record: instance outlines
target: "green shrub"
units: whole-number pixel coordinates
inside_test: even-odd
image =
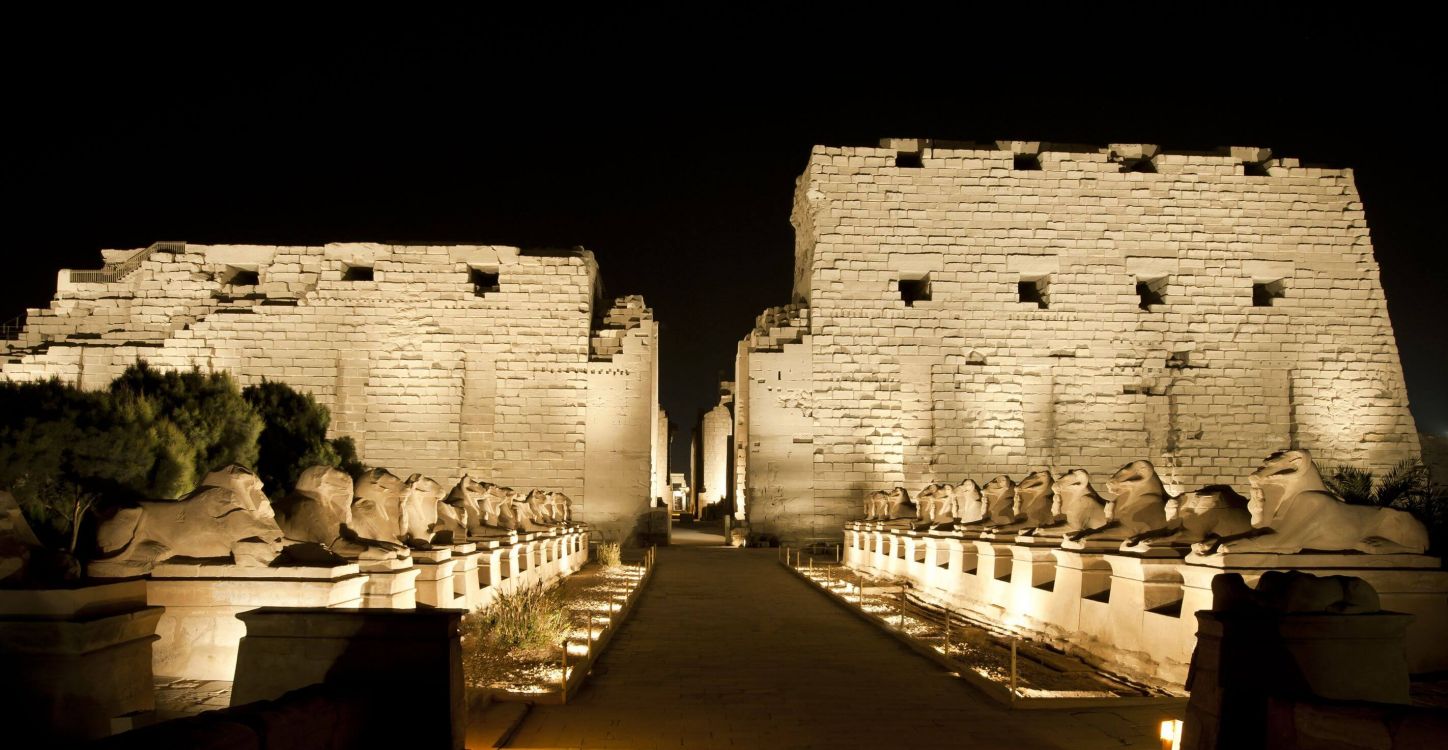
[[[243,398],[259,413],[264,425],[258,441],[259,453],[256,468],[269,496],[276,498],[288,493],[295,485],[302,471],[316,465],[340,467],[356,478],[364,469],[356,457],[355,443],[349,438],[328,440],[326,436],[330,420],[329,409],[317,403],[311,394],[299,392],[284,383],[264,380],[259,384],[250,386],[243,390]]]
[[[545,653],[560,645],[569,628],[569,620],[558,589],[545,590],[539,585],[512,593],[500,595],[488,609],[464,618],[464,640],[485,651]]]
[[[263,424],[229,376],[223,373],[160,372],[140,362],[128,369],[104,391],[85,391],[57,380],[0,384],[0,488],[11,490],[38,536],[52,549],[86,549],[79,526],[92,504],[101,513],[130,500],[175,498],[192,490],[206,472],[234,463],[252,467],[257,457],[257,438]]]
[[[368,469],[360,460],[356,448],[355,442],[351,436],[341,436],[330,441],[339,458],[338,468],[346,472],[356,480]]]
[[[263,426],[262,419],[244,399],[232,378],[226,372],[160,371],[139,361],[110,384],[110,393],[121,405],[135,400],[136,428],[147,430],[156,440],[158,459],[147,494],[154,498],[174,498],[190,491],[207,472],[233,463],[248,467],[254,466],[258,456],[257,440]]]
[[[617,542],[602,542],[598,548],[598,559],[600,564],[605,568],[616,568],[622,565],[621,556],[621,544]]]
[[[1348,465],[1338,466],[1324,480],[1327,487],[1350,504],[1368,505],[1393,508],[1411,513],[1427,527],[1430,540],[1430,552],[1441,555],[1448,547],[1448,487],[1434,484],[1427,468],[1419,459],[1405,459],[1377,479],[1372,472]]]

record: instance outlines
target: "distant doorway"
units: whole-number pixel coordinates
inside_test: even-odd
[[[705,522],[697,521],[690,517],[685,516],[674,521],[670,543],[675,546],[721,546],[725,543],[722,520]]]

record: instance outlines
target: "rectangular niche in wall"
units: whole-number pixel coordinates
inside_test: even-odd
[[[349,282],[370,281],[374,281],[374,270],[372,266],[362,265],[349,265],[344,266],[342,279]]]
[[[898,289],[902,300],[907,307],[912,307],[915,302],[932,300],[929,273],[924,274],[903,274],[898,283]]]
[[[1047,309],[1049,305],[1049,282],[1050,278],[1048,275],[1030,276],[1022,275],[1018,283],[1018,298],[1021,303],[1034,303],[1041,309]]]
[[[255,286],[259,284],[259,274],[258,269],[234,266],[227,266],[221,276],[222,284],[230,286]]]
[[[500,275],[497,267],[469,267],[469,279],[472,286],[474,295],[480,297],[500,291]]]
[[[1038,154],[1030,153],[1017,153],[1013,155],[1013,163],[1012,168],[1016,171],[1038,171],[1042,170],[1040,159]]]
[[[1165,294],[1169,277],[1164,275],[1156,278],[1146,278],[1138,277],[1136,283],[1136,290],[1139,300],[1139,308],[1143,311],[1151,311],[1154,306],[1161,306],[1166,304]]]
[[[1253,306],[1260,307],[1269,307],[1274,305],[1274,300],[1285,298],[1285,286],[1283,280],[1279,279],[1274,281],[1253,282]]]

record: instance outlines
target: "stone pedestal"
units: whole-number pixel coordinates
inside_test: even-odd
[[[844,565],[851,567],[858,567],[863,564],[865,555],[863,548],[864,536],[860,531],[847,527],[844,533],[844,546],[842,552],[842,561]]]
[[[1007,543],[998,543],[984,536],[973,542],[977,555],[977,567],[972,595],[982,605],[977,611],[995,614],[1007,612],[1011,593],[1011,580],[1014,564],[1014,556],[1011,545]]]
[[[6,699],[0,702],[0,719],[9,738],[23,745],[45,746],[97,739],[110,735],[111,719],[128,713],[153,710],[152,646],[162,608],[147,605],[145,580],[134,579],[66,589],[40,590],[0,590],[0,674],[6,682]]]
[[[1015,544],[1010,548],[1011,564],[1009,599],[1006,605],[1013,625],[1025,625],[1041,631],[1048,622],[1051,601],[1054,597],[1056,570],[1055,548],[1046,544],[1032,545]]]
[[[1249,613],[1202,611],[1195,614],[1199,625],[1192,667],[1191,693],[1182,747],[1191,750],[1248,750],[1267,747],[1267,718],[1269,698],[1286,698],[1400,704],[1409,703],[1409,679],[1403,639],[1411,616],[1386,612],[1356,615]]]
[[[514,588],[521,585],[527,585],[523,575],[530,570],[531,554],[531,549],[534,543],[535,534],[522,534],[517,542],[507,547],[503,562],[506,571],[505,578],[511,581]]]
[[[413,565],[410,557],[402,560],[375,561],[362,564],[362,570],[368,577],[363,590],[362,607],[372,609],[408,609],[416,607],[416,581],[421,571]]]
[[[1383,609],[1415,615],[1406,636],[1410,673],[1421,673],[1448,670],[1448,617],[1448,571],[1441,570],[1439,558],[1412,554],[1375,555],[1359,553],[1303,553],[1290,555],[1266,553],[1228,553],[1217,555],[1188,555],[1182,570],[1185,586],[1184,612],[1189,619],[1193,612],[1211,608],[1211,581],[1217,574],[1228,572],[1241,574],[1248,584],[1255,587],[1258,578],[1267,570],[1295,570],[1320,576],[1343,575],[1362,578],[1377,590]]]
[[[1044,619],[1058,637],[1077,639],[1088,633],[1098,635],[1107,631],[1109,626],[1108,608],[1112,579],[1111,567],[1102,553],[1060,549],[1050,551],[1056,562],[1054,587]]]
[[[368,701],[373,708],[365,712],[360,734],[368,739],[368,746],[463,748],[467,711],[461,661],[460,632],[461,611],[442,609],[390,610],[358,610],[275,608],[268,607],[238,615],[245,627],[232,695],[232,706],[279,697],[291,690],[319,683],[339,686]],[[405,676],[405,688],[393,690],[386,682],[389,675]]]
[[[154,673],[162,677],[232,681],[235,669],[237,645],[245,632],[237,613],[263,606],[287,605],[321,607],[354,608],[362,604],[364,586],[371,580],[353,564],[327,568],[311,567],[258,568],[221,564],[163,564],[155,567],[146,586],[148,603],[166,608],[157,627],[159,638],[154,648]]]
[[[453,608],[455,595],[453,578],[458,563],[452,559],[452,550],[447,548],[438,548],[431,550],[415,550],[411,556],[418,573],[414,583],[417,605],[438,608]]]
[[[509,574],[509,565],[507,561],[510,545],[506,539],[498,539],[477,539],[473,541],[479,553],[478,562],[478,573],[481,586],[485,589],[498,587]]]
[[[479,563],[484,554],[472,543],[452,545],[452,558],[457,563],[453,573],[454,595],[454,606],[476,611],[482,605],[482,583],[479,573]]]
[[[927,588],[940,591],[947,590],[957,573],[950,570],[951,560],[959,557],[959,540],[928,533],[920,539],[920,547],[924,552],[918,584]]]
[[[1113,661],[1138,674],[1147,675],[1172,684],[1182,684],[1185,680],[1193,646],[1194,623],[1189,612],[1184,618],[1182,566],[1179,555],[1167,548],[1148,555],[1112,554],[1102,556],[1113,571],[1105,622],[1092,624],[1104,626],[1103,630],[1087,634],[1109,645]]]

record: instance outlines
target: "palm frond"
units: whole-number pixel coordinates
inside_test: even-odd
[[[1340,465],[1334,468],[1330,476],[1324,477],[1324,481],[1328,488],[1348,503],[1363,505],[1374,504],[1373,491],[1373,472],[1349,465]]]
[[[1429,483],[1426,467],[1416,459],[1409,458],[1401,461],[1386,473],[1382,477],[1373,496],[1374,504],[1381,506],[1393,506],[1400,503],[1409,502],[1426,492]]]

